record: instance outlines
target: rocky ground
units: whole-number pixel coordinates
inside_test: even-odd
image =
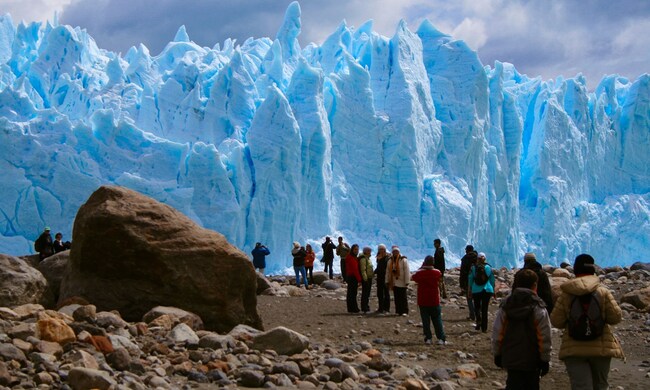
[[[489,349],[490,335],[475,331],[458,296],[457,270],[451,270],[446,278],[450,295],[443,305],[444,324],[449,343],[444,346],[424,345],[414,289],[409,292],[410,313],[407,317],[347,314],[345,310],[345,289],[337,281],[326,281],[310,290],[294,288],[287,277],[275,277],[259,286],[264,295],[258,296],[258,310],[268,331],[262,332],[241,325],[225,336],[202,330],[202,320],[195,315],[172,308],[158,308],[146,314],[140,323],[127,323],[115,312],[97,312],[93,305],[78,301],[54,311],[30,304],[12,308],[0,308],[0,386],[16,389],[41,388],[105,389],[186,388],[286,387],[340,389],[370,388],[441,389],[500,389],[505,382],[505,372],[494,367]],[[646,270],[609,269],[601,278],[613,291],[624,309],[624,321],[615,328],[627,356],[627,362],[614,361],[610,381],[613,389],[646,389],[650,380],[650,316],[647,302],[648,294],[638,292],[650,285],[650,272]],[[560,331],[554,331],[553,341],[555,350],[550,373],[542,379],[542,389],[569,389],[567,375],[556,353],[560,344]],[[502,270],[497,288],[501,297],[505,294],[512,279],[512,271]],[[570,274],[564,270],[548,270],[556,276],[551,279],[556,286]],[[490,310],[492,317],[498,305],[494,300]],[[376,308],[374,295],[370,303]]]

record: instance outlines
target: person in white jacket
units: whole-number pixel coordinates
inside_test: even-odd
[[[394,291],[394,298],[396,313],[398,315],[407,316],[409,311],[407,296],[407,288],[410,278],[410,272],[408,262],[406,257],[401,255],[399,247],[393,245],[392,250],[392,255],[388,263],[386,273],[386,283],[388,286],[389,290]]]

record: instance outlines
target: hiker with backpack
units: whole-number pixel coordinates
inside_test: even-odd
[[[476,320],[475,330],[480,330],[484,333],[487,332],[488,322],[488,316],[489,302],[494,294],[495,278],[492,268],[486,261],[486,255],[479,252],[476,264],[472,267],[468,277],[468,281],[470,292],[474,305]]]
[[[39,262],[50,256],[54,254],[54,250],[53,241],[50,231],[51,231],[49,227],[45,227],[42,233],[34,243],[34,247],[35,251],[39,253]]]
[[[467,319],[471,321],[475,321],[475,314],[473,302],[471,296],[471,291],[469,288],[469,274],[472,268],[477,262],[478,253],[474,249],[473,245],[467,245],[465,248],[465,254],[461,259],[459,283],[461,291],[461,295],[465,297],[469,313]]]
[[[494,322],[492,333],[492,351],[496,366],[507,369],[506,390],[516,390],[520,389],[535,390],[539,389],[540,376],[548,374],[551,354],[551,327],[544,301],[538,297],[536,291],[538,278],[536,273],[529,269],[522,269],[515,274],[514,283],[519,287],[514,288],[509,296],[502,301]]]
[[[611,358],[624,359],[624,353],[610,326],[619,323],[622,319],[622,312],[610,290],[603,286],[597,276],[593,257],[587,254],[582,254],[576,257],[573,268],[576,278],[568,281],[561,285],[561,291],[550,318],[552,326],[564,330],[559,355],[559,359],[564,361],[573,390],[592,389],[607,389]]]

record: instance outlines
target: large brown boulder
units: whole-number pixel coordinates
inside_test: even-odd
[[[47,286],[46,280],[41,273],[23,260],[18,258],[6,255],[0,254],[0,307],[11,307],[34,303],[40,303]]]
[[[223,235],[200,227],[175,209],[134,191],[122,187],[104,186],[96,190],[79,210],[74,223],[73,234],[74,245],[70,253],[69,267],[61,286],[59,301],[76,296],[83,297],[96,306],[99,311],[118,310],[125,320],[140,321],[144,314],[156,306],[173,306],[195,313],[202,318],[207,329],[226,332],[238,324],[245,324],[262,329],[262,323],[256,307],[256,273],[246,255],[227,241]]]

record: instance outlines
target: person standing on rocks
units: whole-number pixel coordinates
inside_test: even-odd
[[[293,265],[295,273],[296,279],[296,283],[297,287],[300,287],[300,275],[302,275],[302,279],[306,289],[309,289],[309,284],[307,278],[305,264],[306,252],[305,248],[300,246],[299,242],[294,242],[292,251],[293,261]]]
[[[377,287],[378,307],[377,314],[390,313],[390,292],[386,283],[386,273],[389,260],[391,256],[387,252],[385,244],[379,244],[376,258],[377,266],[375,270],[375,273],[377,277]]]
[[[345,283],[347,273],[346,272],[346,259],[350,251],[350,248],[348,244],[344,242],[343,237],[339,235],[338,240],[338,245],[336,248],[336,253],[340,258],[341,275]]]
[[[315,253],[312,248],[310,244],[307,244],[305,248],[306,253],[305,260],[305,264],[306,272],[308,276],[309,283],[313,286],[313,270],[315,258]]]
[[[437,238],[434,241],[435,252],[434,255],[434,267],[441,272],[442,276],[439,283],[440,293],[443,299],[447,299],[446,286],[444,280],[444,276],[446,267],[445,258],[445,251],[443,247],[441,247],[441,240]]]
[[[394,291],[394,298],[396,313],[398,315],[407,316],[409,312],[407,294],[407,290],[410,274],[407,257],[401,255],[398,245],[391,248],[392,255],[388,262],[386,274],[386,282],[390,290]]]
[[[323,250],[323,254],[322,261],[324,264],[324,272],[329,274],[329,278],[333,280],[333,271],[334,251],[337,247],[331,240],[330,236],[327,236],[324,243],[321,246]]]
[[[371,247],[364,247],[361,256],[359,256],[359,263],[362,282],[361,307],[362,312],[365,313],[370,312],[369,301],[371,290],[372,283],[374,275],[374,271],[371,259]]]
[[[55,253],[54,252],[53,242],[49,227],[45,227],[44,230],[35,242],[34,247],[35,251],[39,253],[39,260],[41,261]]]
[[[495,277],[492,269],[486,261],[486,257],[484,253],[478,253],[477,264],[473,266],[470,272],[469,277],[470,292],[473,300],[476,318],[476,324],[475,329],[480,330],[484,333],[487,332],[488,322],[488,315],[489,303],[494,293],[495,281]]]
[[[55,254],[66,250],[70,249],[71,245],[70,242],[62,242],[62,233],[58,232],[55,234],[55,238],[54,241],[52,245],[53,246],[53,250]]]
[[[540,263],[538,262],[534,253],[526,253],[524,256],[524,264],[523,269],[530,269],[538,276],[537,289],[537,295],[546,303],[546,309],[550,314],[553,310],[554,304],[552,297],[552,292],[551,287],[547,273],[543,269]],[[516,281],[513,285],[513,289],[517,288]]]
[[[552,326],[564,330],[559,355],[559,359],[564,361],[569,376],[572,389],[609,389],[608,376],[612,358],[624,359],[624,355],[621,345],[613,333],[611,327],[622,320],[622,312],[610,290],[601,284],[596,272],[594,258],[587,254],[582,254],[576,257],[573,268],[576,278],[568,281],[561,285],[561,291],[550,318]],[[576,316],[580,317],[586,315],[591,319],[589,329],[580,338],[572,324]]]
[[[359,268],[359,262],[358,257],[359,246],[355,243],[348,253],[347,257],[345,258],[346,272],[347,272],[345,276],[347,283],[347,289],[346,300],[348,313],[358,313],[360,312],[357,300],[358,287],[362,280]]]
[[[465,254],[461,260],[460,271],[460,277],[459,282],[461,290],[461,295],[465,296],[469,312],[468,320],[475,321],[475,312],[472,298],[471,297],[471,291],[469,288],[469,274],[472,268],[477,262],[478,253],[474,249],[473,245],[467,245],[465,248]]]
[[[435,261],[433,256],[427,255],[422,266],[410,279],[418,284],[417,295],[417,302],[421,316],[424,336],[424,342],[429,345],[432,344],[431,322],[433,323],[438,345],[446,345],[446,340],[442,320],[442,315],[440,303],[440,290],[439,283],[442,277],[442,273],[434,266]]]
[[[253,257],[253,262],[254,268],[263,275],[266,267],[265,257],[271,254],[268,248],[259,242],[257,242],[254,248],[251,253]]]
[[[506,390],[516,390],[520,389],[539,390],[540,377],[548,373],[551,354],[551,325],[544,301],[536,295],[537,279],[537,274],[529,269],[523,269],[515,274],[515,279],[513,291],[502,303],[496,315],[492,332],[492,349],[495,365],[507,369]]]

